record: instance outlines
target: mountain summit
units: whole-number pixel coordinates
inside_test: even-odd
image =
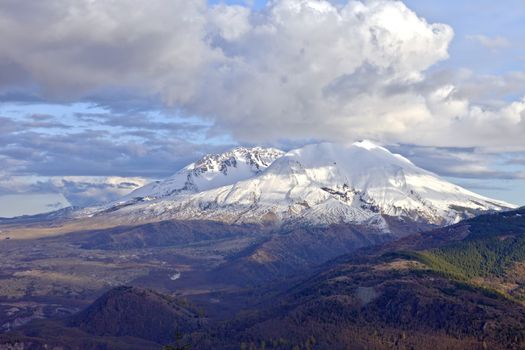
[[[344,223],[352,223],[369,225],[388,232],[388,216],[410,221],[438,225],[450,224],[479,213],[513,208],[513,205],[481,196],[444,180],[432,173],[418,167],[405,158],[367,140],[348,144],[323,143],[310,145],[285,153],[276,149],[254,148],[238,148],[222,154],[206,156],[199,161],[191,164],[164,181],[153,183],[135,191],[102,212],[109,215],[136,221],[175,219],[191,220],[195,219],[223,221],[229,223],[269,223],[291,225],[322,225]]]
[[[253,148],[238,147],[227,152],[219,154],[210,154],[206,155],[196,162],[190,164],[163,181],[156,181],[138,189],[123,198],[124,201],[135,198],[157,199],[183,193],[194,193],[236,183],[236,182],[247,179],[259,174],[264,170],[276,159],[284,155],[285,152],[274,148],[253,147]]]

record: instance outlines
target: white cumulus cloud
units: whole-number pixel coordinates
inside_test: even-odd
[[[27,92],[49,101],[92,101],[122,107],[122,95],[129,101],[135,99],[177,110],[183,115],[201,117],[213,122],[215,132],[231,134],[237,141],[274,143],[283,140],[342,140],[369,138],[384,142],[401,142],[432,146],[483,147],[525,149],[522,137],[525,127],[522,101],[479,105],[452,82],[434,81],[428,76],[427,70],[448,57],[448,50],[454,30],[446,24],[428,22],[399,1],[387,0],[350,1],[337,5],[327,0],[272,0],[261,10],[223,4],[211,6],[205,0],[112,0],[57,0],[25,2],[0,0],[0,93]]]

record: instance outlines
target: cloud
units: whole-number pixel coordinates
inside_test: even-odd
[[[492,37],[484,35],[479,34],[477,35],[467,35],[467,39],[478,43],[483,46],[493,51],[497,51],[501,49],[509,48],[512,44],[507,38],[500,36],[496,36]]]
[[[173,132],[180,132],[184,134],[200,132],[205,132],[209,127],[205,125],[185,122],[163,121],[156,121],[146,114],[136,112],[132,114],[93,113],[76,113],[75,117],[80,120],[85,122],[114,127],[119,127],[128,130],[136,131],[137,129],[141,131],[146,131],[148,130]]]
[[[387,146],[391,151],[401,154],[408,158],[417,165],[425,169],[436,173],[442,176],[458,178],[486,180],[492,179],[507,180],[512,180],[523,179],[523,172],[518,169],[505,166],[509,164],[518,164],[521,159],[521,153],[506,153],[504,154],[488,152],[475,148],[433,147],[425,147],[414,145],[401,144]]]
[[[45,114],[33,114],[28,116],[27,117],[28,121],[23,121],[20,126],[23,129],[71,129],[73,126],[57,121],[55,117],[51,115]]]
[[[191,1],[179,0],[172,1],[156,0],[145,2],[138,0],[125,1],[53,0],[45,3],[39,2],[22,4],[16,1],[1,1],[0,31],[6,34],[0,38],[1,62],[5,62],[1,74],[12,72],[9,79],[0,85],[14,86],[30,88],[36,84],[36,91],[40,91],[44,98],[60,101],[72,100],[86,97],[90,94],[104,94],[114,90],[132,90],[146,94],[151,88],[153,93],[170,94],[175,104],[185,101],[194,88],[193,83],[202,66],[215,57],[214,50],[205,41],[207,21],[206,14],[207,6],[204,0]]]
[[[120,0],[108,1],[74,0],[22,1],[2,0],[0,9],[0,101],[67,104],[80,102],[97,105],[102,111],[79,111],[74,117],[45,111],[15,118],[0,116],[0,167],[17,176],[32,174],[55,178],[75,176],[165,177],[206,152],[219,150],[231,142],[296,145],[313,140],[347,141],[368,138],[388,144],[410,144],[422,165],[439,173],[465,177],[514,176],[494,169],[490,156],[496,151],[525,151],[525,97],[525,79],[524,72],[512,72],[499,76],[478,74],[465,70],[435,70],[436,65],[448,58],[454,29],[445,24],[428,22],[399,1],[383,0],[358,1],[272,0],[262,9],[236,5],[210,5],[204,0]],[[505,39],[473,36],[472,40],[501,48],[506,45]],[[81,182],[75,180],[73,185],[53,182],[53,188],[73,195]],[[211,137],[224,138],[220,145],[208,142]],[[101,185],[94,183],[95,193]],[[152,112],[164,114],[157,118]]]
[[[146,184],[150,181],[144,178],[102,177],[94,177],[80,176],[78,177],[52,177],[34,182],[27,182],[27,190],[32,193],[62,193],[72,205],[83,207],[115,200]]]
[[[497,110],[508,105],[508,96],[525,96],[525,72],[513,71],[501,75],[487,74],[477,74],[471,70],[463,69],[455,70],[443,70],[435,72],[427,79],[428,88],[431,89],[437,86],[445,84],[452,84],[456,87],[455,96],[458,99],[468,101],[472,105],[482,106],[488,109]]]
[[[452,81],[436,82],[426,70],[448,57],[448,48],[453,36],[452,28],[444,24],[427,22],[399,1],[380,0],[343,2],[337,5],[325,0],[274,0],[262,9],[222,4],[210,6],[204,0],[100,1],[78,0],[50,0],[45,3],[35,2],[2,1],[0,16],[0,77],[0,92],[5,97],[23,93],[46,100],[62,102],[91,101],[122,112],[169,108],[187,116],[197,116],[213,123],[215,134],[231,134],[238,142],[273,143],[283,140],[344,140],[370,138],[386,142],[406,142],[428,146],[487,147],[525,149],[521,136],[525,130],[523,119],[524,100],[504,104],[502,99],[479,104],[475,97],[486,93]],[[496,48],[506,45],[504,38],[490,38],[478,35],[471,38]],[[514,78],[514,87],[507,88],[510,80],[503,80],[499,91],[519,91],[524,81]],[[133,123],[132,117],[127,121],[114,119],[105,123]]]
[[[231,130],[238,139],[274,140],[284,138],[311,138],[334,139],[358,138],[377,134],[377,119],[386,119],[393,128],[403,128],[405,123],[401,115],[387,115],[380,108],[372,109],[370,104],[380,107],[375,101],[392,102],[384,107],[391,110],[391,105],[399,104],[399,109],[416,101],[405,101],[410,96],[394,95],[385,98],[385,89],[394,86],[406,86],[421,81],[423,71],[435,63],[448,57],[447,48],[452,36],[452,28],[441,24],[430,24],[419,18],[401,3],[389,1],[351,2],[340,8],[323,1],[276,1],[253,20],[251,30],[236,40],[224,44],[216,39],[227,59],[220,69],[210,74],[207,85],[200,91],[196,101],[210,101],[210,103],[190,105],[191,109],[202,115],[217,115],[217,123],[226,130]]]
[[[87,206],[114,200],[142,186],[152,180],[140,177],[94,176],[52,176],[48,177],[42,176],[8,176],[4,175],[0,175],[0,197],[14,194],[28,196],[25,198],[31,198],[32,195],[46,195],[54,198],[57,195],[63,196],[72,206]]]
[[[51,116],[37,123],[27,121],[27,118],[14,119],[0,116],[0,168],[9,173],[4,175],[20,176],[35,174],[42,176],[91,176],[164,177],[170,175],[188,163],[213,150],[222,149],[229,145],[192,142],[196,132],[202,132],[202,126],[187,123],[167,122],[148,122],[146,116],[126,119],[119,115],[113,116],[102,112],[97,119],[89,119],[85,125],[73,127],[58,125],[59,129]],[[35,120],[32,115],[29,120]],[[45,128],[41,123],[46,122]]]
[[[512,165],[525,165],[525,156],[521,156],[523,157],[520,157],[508,160],[507,163],[507,164]]]
[[[211,24],[218,33],[221,38],[227,41],[231,41],[239,39],[251,29],[249,18],[250,16],[250,11],[248,8],[241,6],[230,6],[223,4],[213,6],[210,10],[210,14],[209,19]]]

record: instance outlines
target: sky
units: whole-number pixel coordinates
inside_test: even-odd
[[[282,0],[263,1],[141,0],[58,0],[34,1],[0,0],[0,211],[0,217],[37,212],[38,202],[43,211],[68,205],[83,206],[114,199],[154,179],[164,178],[206,153],[223,151],[236,145],[262,145],[288,149],[319,141],[348,142],[367,138],[411,159],[414,163],[478,193],[525,206],[525,2],[521,0],[493,1],[372,0],[368,1]]]

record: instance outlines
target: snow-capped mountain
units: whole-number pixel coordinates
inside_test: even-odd
[[[194,193],[232,184],[252,177],[259,174],[264,170],[275,160],[284,155],[285,152],[274,148],[267,148],[257,147],[251,148],[237,147],[230,151],[220,154],[210,154],[205,156],[196,162],[190,164],[179,171],[172,176],[162,181],[156,181],[138,189],[123,198],[124,201],[136,198],[157,199],[183,193]]]
[[[273,149],[254,148],[250,149],[239,148],[223,154],[204,157],[201,161],[189,165],[167,180],[149,185],[137,190],[118,203],[110,210],[104,210],[105,214],[128,221],[140,221],[174,219],[197,219],[216,220],[231,223],[317,224],[350,223],[366,224],[385,231],[389,231],[386,216],[400,217],[411,221],[441,225],[453,223],[481,212],[502,210],[515,207],[510,204],[484,197],[441,179],[437,175],[419,168],[407,159],[369,141],[362,141],[347,145],[329,143],[313,144],[286,153]]]

